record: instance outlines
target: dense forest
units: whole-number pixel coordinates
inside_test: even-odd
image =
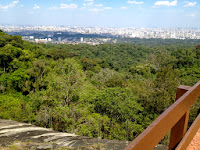
[[[30,43],[22,40],[21,36],[12,36],[0,31],[0,118],[17,120],[18,121],[31,123],[36,125],[55,129],[55,130],[73,133],[86,136],[120,140],[132,140],[139,134],[157,117],[174,102],[177,87],[181,84],[192,86],[200,79],[200,45],[200,41],[168,40],[138,40],[134,43],[103,44],[92,46],[94,45],[81,44],[77,45],[63,44],[58,45]],[[199,111],[200,105],[199,99],[191,108],[190,123],[193,121]]]

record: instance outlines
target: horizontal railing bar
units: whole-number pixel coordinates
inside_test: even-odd
[[[185,135],[177,147],[176,150],[185,150],[188,146],[199,129],[200,127],[200,113],[193,123],[189,129],[186,133]]]
[[[182,96],[173,104],[165,111],[150,125],[133,141],[124,149],[127,150],[138,150],[143,149],[147,150],[151,149],[153,150],[154,148],[160,141],[170,130],[179,120],[186,112],[200,95],[200,81],[197,83],[192,87]]]

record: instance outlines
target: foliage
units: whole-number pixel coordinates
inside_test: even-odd
[[[52,128],[59,131],[64,131],[86,136],[122,140],[132,140],[139,134],[158,116],[174,102],[177,85],[183,84],[191,86],[199,80],[200,76],[200,45],[196,44],[200,41],[184,40],[186,41],[151,39],[147,40],[143,39],[126,39],[129,44],[120,43],[116,44],[109,44],[91,45],[81,44],[77,45],[63,44],[56,45],[31,43],[23,41],[20,36],[11,36],[1,31],[0,33],[0,118],[9,119],[25,122],[29,122],[33,124]],[[199,100],[191,107],[191,118],[189,123],[190,125],[199,112]]]

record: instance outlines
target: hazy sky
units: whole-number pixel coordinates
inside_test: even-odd
[[[13,0],[0,0],[0,24],[23,25],[56,25],[79,26],[98,26],[121,27],[187,27],[200,27],[200,0],[189,1],[179,0],[166,1],[148,0],[139,1],[127,0]]]

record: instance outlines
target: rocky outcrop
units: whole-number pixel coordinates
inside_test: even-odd
[[[20,147],[22,149],[38,149],[36,150],[43,149],[56,149],[63,148],[68,149],[91,150],[95,149],[96,150],[122,150],[127,146],[128,142],[123,141],[109,140],[103,139],[93,138],[82,136],[78,136],[73,134],[60,132],[45,128],[37,127],[30,124],[16,122],[16,121],[0,119],[0,146],[3,150],[3,148],[8,149],[6,148],[12,146],[16,147]],[[158,146],[156,149],[158,150],[165,149],[165,147],[161,146],[162,147]]]
[[[63,147],[67,148],[76,149],[96,149],[115,150],[122,150],[127,144],[126,142],[122,141],[109,140],[86,137],[67,133],[59,132],[49,129],[34,126],[30,124],[20,123],[15,121],[9,120],[4,120],[0,119],[0,146],[3,147],[7,147],[10,145],[16,145],[20,146],[20,145],[24,147],[24,149],[55,149]]]

